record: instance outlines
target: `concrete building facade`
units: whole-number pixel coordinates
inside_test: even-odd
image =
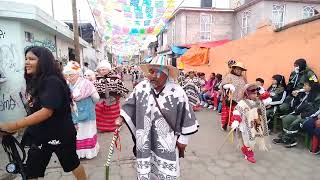
[[[292,22],[311,17],[319,13],[320,7],[320,0],[237,0],[230,0],[230,9],[223,9],[215,8],[215,1],[212,1],[212,7],[207,7],[201,8],[201,0],[197,1],[193,0],[192,3],[182,4],[182,6],[176,10],[166,27],[158,35],[158,53],[164,53],[169,52],[171,45],[179,45],[199,43],[197,42],[224,40],[222,39],[236,40],[256,31],[259,24],[260,23],[270,19],[275,29]],[[189,7],[193,5],[196,7]]]
[[[316,15],[320,9],[320,0],[285,0],[281,1],[273,0],[250,0],[252,1],[247,1],[243,4],[236,8],[235,7],[233,26],[233,39],[238,39],[251,33],[256,31],[258,24],[266,20],[270,20],[275,28],[279,28],[287,24]]]
[[[25,113],[24,107],[19,94],[25,90],[25,84],[23,76],[24,72],[24,52],[26,48],[36,45],[46,47],[52,52],[56,59],[65,62],[69,60],[70,54],[74,48],[73,41],[73,32],[69,30],[65,24],[55,20],[50,16],[38,8],[32,5],[2,1],[0,3],[0,68],[1,70],[7,78],[6,82],[1,84],[0,89],[0,122],[14,120],[23,117]],[[80,38],[81,53],[80,57],[81,57],[80,61],[83,62],[83,60],[95,62],[97,59],[96,50],[91,47],[87,42]]]

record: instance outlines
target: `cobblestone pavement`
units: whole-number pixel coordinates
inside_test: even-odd
[[[269,152],[262,152],[256,151],[257,164],[248,163],[241,154],[234,144],[226,143],[223,147],[220,153],[217,152],[224,140],[227,133],[220,130],[219,121],[220,116],[215,112],[207,110],[203,110],[196,113],[200,124],[200,131],[192,137],[187,148],[186,158],[181,159],[181,180],[192,180],[196,179],[203,180],[281,180],[320,180],[320,155],[316,156],[310,154],[301,142],[297,147],[290,149],[285,148],[279,145],[273,145]],[[122,148],[121,152],[116,151],[113,156],[113,160],[110,171],[111,175],[109,180],[136,180],[135,173],[135,165],[132,150],[133,145],[129,131],[126,127],[121,130],[121,140]],[[85,167],[87,173],[90,180],[104,180],[104,165],[113,133],[109,133],[99,134],[99,141],[101,148],[98,157],[91,160],[83,160],[82,163]],[[71,173],[64,173],[58,161],[54,156],[51,161],[46,173],[45,180],[70,180],[74,179]],[[1,161],[5,158],[1,154]],[[17,176],[16,180],[21,179]]]

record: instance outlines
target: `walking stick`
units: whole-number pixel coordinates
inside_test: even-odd
[[[231,129],[229,133],[228,133],[221,146],[218,148],[217,153],[218,154],[219,154],[222,148],[226,143],[230,136],[234,134],[233,133],[235,129]]]
[[[109,151],[106,164],[105,165],[106,180],[109,180],[109,169],[111,162],[111,158],[114,152],[114,145],[116,145],[116,143],[119,137],[119,133],[122,126],[121,126],[115,130],[112,140],[111,145],[110,143]]]
[[[230,126],[231,115],[232,109],[233,94],[233,93],[230,89],[229,94],[230,99],[229,112],[228,121],[227,125]],[[232,136],[230,135],[227,136],[230,137],[230,142],[233,143],[233,135]],[[234,130],[234,129],[230,131],[230,134],[232,134],[231,132],[235,131]]]
[[[232,104],[233,98],[233,94],[230,89],[229,94],[229,98],[231,95],[230,101],[229,110],[228,123],[227,125],[229,126],[229,125],[231,118]]]

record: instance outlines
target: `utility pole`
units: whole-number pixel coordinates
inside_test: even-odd
[[[55,33],[54,38],[54,40],[56,49],[56,53],[55,51],[56,57],[54,58],[58,59],[59,58],[58,53],[57,41],[57,37]],[[51,0],[51,7],[52,15],[53,19],[55,19],[54,6],[53,0]]]
[[[75,54],[75,61],[77,61],[80,65],[80,52],[79,35],[78,24],[77,19],[77,15],[76,0],[72,0],[72,5],[73,21],[73,26],[74,38]]]

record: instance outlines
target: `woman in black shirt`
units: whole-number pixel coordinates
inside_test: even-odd
[[[27,87],[28,111],[28,116],[14,122],[0,124],[0,129],[12,132],[27,127],[21,144],[30,146],[28,153],[27,165],[25,171],[29,179],[35,179],[39,177],[44,177],[45,171],[53,153],[56,154],[65,172],[72,172],[78,180],[86,180],[84,168],[80,164],[76,151],[76,131],[72,121],[70,104],[71,100],[70,90],[61,72],[56,65],[52,54],[47,48],[34,46],[27,49],[25,53],[25,78]]]

